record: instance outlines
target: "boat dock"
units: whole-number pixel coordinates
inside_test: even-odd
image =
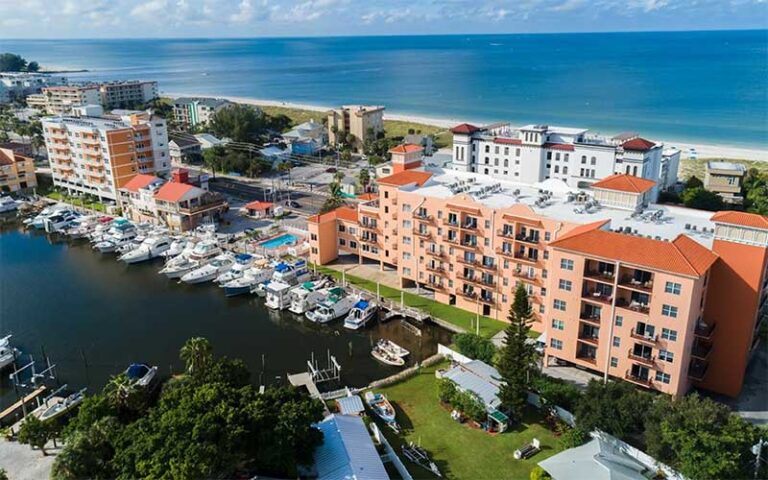
[[[18,410],[22,408],[22,403],[26,404],[35,399],[40,395],[46,390],[46,386],[41,386],[1,412],[0,413],[0,425],[6,423],[7,420],[16,414]],[[36,404],[33,408],[34,409],[38,408]]]

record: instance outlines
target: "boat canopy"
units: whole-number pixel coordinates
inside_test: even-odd
[[[245,253],[240,253],[242,254],[237,254],[235,257],[236,261],[241,262],[245,262],[253,258],[253,256],[249,254]]]
[[[290,267],[290,266],[282,262],[275,266],[274,270],[277,272],[281,273],[286,271],[291,268]]]
[[[135,363],[130,365],[126,371],[127,376],[131,379],[139,379],[144,377],[148,373],[150,369],[147,365]]]
[[[359,310],[364,310],[368,308],[369,304],[369,302],[365,300],[360,300],[355,304],[354,308],[361,309]]]
[[[310,281],[306,282],[305,281],[302,285],[303,288],[310,291],[314,290],[314,283]]]
[[[343,296],[345,292],[344,292],[343,288],[339,287],[333,287],[329,292],[329,299],[336,301],[343,297]]]

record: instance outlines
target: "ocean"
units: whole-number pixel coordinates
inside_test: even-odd
[[[458,118],[479,122],[542,123],[589,128],[606,134],[633,130],[647,137],[699,143],[768,148],[768,30],[737,31],[513,35],[484,35],[239,39],[37,40],[0,40],[0,51],[16,52],[43,65],[89,69],[87,73],[70,75],[75,80],[158,79],[161,91],[248,97],[326,106],[357,103],[384,104],[391,112],[431,117]]]

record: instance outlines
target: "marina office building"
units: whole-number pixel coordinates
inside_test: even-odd
[[[119,189],[138,173],[158,175],[167,175],[171,166],[168,145],[166,121],[143,111],[114,110],[111,115],[103,115],[99,107],[83,107],[75,112],[82,116],[65,116],[47,117],[42,120],[43,132],[51,168],[54,186],[76,192],[94,195],[103,199],[117,200]]]
[[[632,132],[610,137],[591,134],[585,129],[539,125],[529,125],[514,129],[507,123],[499,123],[483,127],[463,123],[453,128],[453,168],[459,171],[480,173],[521,183],[532,184],[550,178],[561,180],[572,187],[585,188],[599,180],[615,173],[623,173],[656,181],[651,195],[654,200],[660,192],[676,184],[679,164],[680,151],[642,138]]]
[[[506,319],[518,284],[527,288],[534,312],[534,329],[546,334],[545,362],[559,361],[677,396],[696,386],[730,396],[739,395],[746,367],[758,341],[757,332],[768,308],[768,218],[742,212],[709,212],[651,204],[655,182],[623,173],[592,183],[590,189],[577,189],[556,178],[529,185],[464,171],[400,168],[399,172],[378,180],[378,195],[353,207],[345,207],[309,218],[310,261],[323,265],[345,254],[396,272],[403,286],[418,286],[433,293],[435,300],[502,321]],[[394,164],[403,163],[405,156],[393,155]]]

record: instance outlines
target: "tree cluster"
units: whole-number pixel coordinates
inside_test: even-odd
[[[180,352],[187,366],[186,373],[167,382],[155,399],[144,389],[130,388],[119,375],[100,393],[87,398],[64,432],[66,444],[54,463],[51,477],[59,479],[94,478],[160,478],[177,479],[200,478],[231,478],[241,471],[281,477],[296,476],[295,466],[311,463],[314,450],[322,441],[322,434],[311,425],[322,419],[323,404],[292,388],[269,388],[261,394],[249,383],[250,373],[241,361],[214,357],[209,343],[203,338],[190,339]]]
[[[658,200],[662,203],[683,203],[686,207],[714,211],[728,209],[733,207],[725,203],[720,196],[705,189],[701,180],[692,175],[687,181],[681,195],[673,192],[662,192]],[[768,215],[768,174],[755,168],[750,168],[744,178],[741,190],[741,195],[744,199],[743,207],[745,211],[762,215]]]
[[[259,154],[236,149],[231,147],[219,145],[203,151],[203,161],[208,168],[215,174],[216,171],[226,173],[233,172],[251,177],[253,177],[270,170],[272,166],[271,162],[267,161]]]
[[[38,72],[40,67],[36,61],[29,62],[18,54],[17,54],[7,52],[0,54],[0,72]]]
[[[454,336],[453,341],[459,352],[470,358],[480,360],[489,364],[493,364],[496,351],[494,344],[487,338],[471,333],[462,333]]]
[[[763,215],[768,215],[768,173],[762,172],[754,168],[748,170],[742,186],[742,191],[745,202],[745,207],[747,211]]]
[[[479,423],[486,420],[487,413],[483,403],[474,393],[457,389],[455,384],[451,381],[447,379],[441,379],[438,384],[438,397],[442,402],[450,405],[456,410],[463,413],[471,419]]]
[[[209,122],[207,129],[220,138],[229,138],[236,142],[258,142],[268,139],[269,135],[283,132],[292,125],[291,119],[285,115],[279,115],[271,116],[250,105],[240,104],[233,104],[216,112]]]

